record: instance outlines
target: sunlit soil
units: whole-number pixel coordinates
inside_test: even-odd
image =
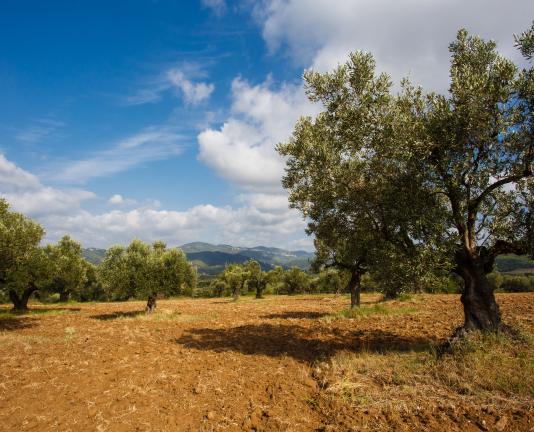
[[[526,337],[519,342],[500,336],[474,339],[456,347],[453,352],[438,359],[436,349],[463,320],[458,295],[418,295],[401,302],[379,302],[380,296],[364,294],[361,312],[347,312],[347,296],[320,295],[287,297],[281,296],[258,300],[246,297],[236,302],[226,299],[178,300],[158,301],[158,311],[150,316],[143,315],[144,302],[81,304],[55,306],[31,305],[42,313],[11,315],[6,304],[0,313],[0,430],[13,431],[200,431],[225,430],[304,431],[371,430],[534,431],[534,354],[529,334],[534,334],[534,294],[499,294],[498,299],[506,321],[520,329]]]

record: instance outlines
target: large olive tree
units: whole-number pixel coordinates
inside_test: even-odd
[[[426,94],[404,81],[399,94],[392,94],[389,77],[375,74],[374,61],[369,54],[353,53],[348,63],[327,74],[309,72],[304,76],[311,101],[322,103],[325,109],[316,119],[303,119],[297,124],[292,139],[278,148],[287,158],[287,173],[283,183],[290,191],[290,202],[314,222],[321,223],[325,215],[350,222],[355,233],[368,226],[366,216],[373,226],[372,233],[378,240],[378,251],[383,244],[395,246],[394,259],[409,257],[411,263],[428,262],[446,269],[447,259],[463,279],[464,329],[496,330],[502,327],[500,313],[486,275],[492,270],[497,254],[532,252],[533,225],[532,204],[534,73],[531,69],[521,71],[511,62],[498,55],[495,44],[469,35],[462,29],[451,46],[451,86],[447,95]],[[313,213],[320,207],[319,218]]]

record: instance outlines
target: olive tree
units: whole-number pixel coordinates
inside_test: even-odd
[[[48,291],[59,293],[61,302],[68,301],[71,294],[79,294],[87,279],[87,267],[84,260],[80,243],[73,240],[66,234],[56,245],[46,245],[45,252],[49,260],[51,277]]]
[[[246,263],[246,267],[248,271],[247,286],[251,289],[255,290],[257,299],[263,298],[263,292],[267,284],[267,275],[263,272],[259,263],[255,260],[251,260]]]
[[[0,290],[7,292],[15,310],[22,311],[27,309],[28,301],[32,294],[45,286],[48,280],[48,265],[46,256],[39,244],[44,234],[44,229],[37,223],[19,213],[10,211],[8,203],[4,199],[0,199]]]
[[[230,289],[232,297],[237,300],[241,294],[241,293],[244,288],[249,275],[248,269],[241,265],[237,264],[229,264],[219,276],[220,279],[225,282]]]
[[[310,100],[324,104],[325,110],[315,119],[302,119],[297,125],[291,141],[278,147],[280,152],[288,157],[284,186],[290,189],[290,202],[307,216],[313,215],[314,206],[327,194],[337,198],[321,212],[340,215],[356,227],[362,222],[361,216],[367,213],[375,227],[373,232],[381,241],[376,250],[381,252],[383,244],[395,246],[392,256],[396,259],[411,258],[408,263],[428,262],[443,271],[449,263],[463,279],[464,330],[494,330],[502,328],[500,312],[486,275],[493,269],[495,259],[498,254],[532,252],[533,230],[532,179],[534,152],[533,130],[534,74],[532,69],[523,70],[497,54],[495,42],[486,42],[461,30],[451,46],[451,83],[448,95],[428,94],[404,81],[398,94],[392,94],[390,81],[386,74],[376,75],[374,61],[369,54],[353,53],[348,62],[327,75],[311,71],[305,75]],[[529,46],[528,37],[520,40],[522,49]]]
[[[385,145],[395,148],[399,143],[412,138],[414,114],[409,104],[391,94],[391,81],[386,74],[376,75],[374,60],[370,54],[354,53],[346,64],[329,73],[306,72],[305,77],[307,92],[311,101],[322,105],[324,109],[316,118],[302,118],[297,124],[290,140],[278,146],[278,151],[287,158],[286,173],[282,183],[289,191],[289,199],[291,206],[300,210],[308,221],[307,233],[315,236],[316,266],[331,266],[348,271],[351,275],[348,285],[352,308],[360,305],[360,278],[368,271],[383,272],[387,267],[390,271],[383,280],[403,280],[394,272],[402,266],[384,266],[382,261],[409,258],[411,263],[418,263],[417,257],[436,247],[432,232],[421,230],[423,219],[433,223],[440,220],[440,214],[434,210],[437,197],[418,193],[423,179],[408,173],[400,162],[377,163],[375,149]],[[397,295],[404,286],[388,284],[384,292],[389,296]],[[410,206],[398,204],[410,202]]]
[[[107,250],[106,256],[99,269],[101,278],[105,288],[110,293],[112,298],[123,300],[130,298],[148,298],[147,311],[150,312],[154,310],[156,297],[160,295],[167,296],[177,295],[192,291],[196,285],[197,277],[196,270],[187,260],[185,255],[181,250],[174,248],[168,249],[163,242],[156,242],[150,245],[136,239],[125,248],[121,246],[114,246]]]

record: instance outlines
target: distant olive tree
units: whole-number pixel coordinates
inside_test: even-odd
[[[119,246],[114,246],[108,249],[104,260],[99,267],[99,273],[104,287],[111,297],[118,300],[124,300],[130,298],[148,298],[147,311],[152,311],[155,307],[155,300],[158,295],[168,296],[191,293],[197,283],[197,274],[195,268],[188,262],[184,253],[178,249],[168,249],[163,242],[155,242],[152,246],[139,240],[133,240],[126,248]]]
[[[78,297],[87,279],[87,266],[82,255],[82,249],[80,243],[73,240],[66,234],[57,244],[46,246],[44,251],[49,260],[50,266],[50,281],[46,291],[59,293],[61,302],[67,302],[72,293]]]

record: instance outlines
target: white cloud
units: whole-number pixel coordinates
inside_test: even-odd
[[[0,154],[0,196],[6,199],[16,210],[31,216],[42,216],[52,214],[63,214],[72,212],[80,208],[81,203],[95,197],[94,193],[88,191],[77,189],[56,189],[43,185],[36,176],[18,167]]]
[[[346,60],[349,52],[357,50],[368,51],[375,56],[380,70],[390,73],[396,81],[408,75],[416,83],[428,89],[444,90],[448,88],[448,45],[454,38],[458,29],[465,26],[470,32],[498,41],[501,52],[519,60],[519,56],[513,46],[513,35],[529,27],[534,13],[534,5],[531,0],[516,0],[510,3],[499,0],[429,0],[423,2],[419,0],[329,0],[266,0],[256,3],[255,15],[262,27],[263,37],[272,52],[282,49],[287,51],[297,65],[325,71]]]
[[[109,149],[98,152],[80,160],[66,161],[51,167],[44,173],[47,178],[63,182],[76,183],[83,183],[93,178],[103,177],[127,170],[135,166],[148,162],[165,159],[169,157],[179,155],[183,150],[181,143],[185,138],[172,129],[165,127],[151,127],[118,142]]]
[[[167,72],[167,77],[170,83],[178,90],[182,92],[186,102],[192,104],[197,104],[209,98],[215,87],[214,84],[202,82],[195,83],[188,79],[184,73],[184,72],[178,69],[172,69]]]
[[[288,240],[300,235],[304,226],[299,216],[288,210],[285,214],[273,213],[250,206],[234,208],[229,206],[219,207],[207,204],[193,207],[184,211],[158,210],[147,208],[142,208],[125,211],[116,210],[99,214],[82,211],[72,214],[57,215],[42,218],[42,222],[47,228],[48,238],[52,240],[60,237],[64,232],[68,232],[85,245],[104,247],[117,243],[125,244],[135,237],[148,241],[160,239],[172,245],[177,245],[192,241],[200,240],[217,243],[227,243],[237,245],[251,246],[262,244],[286,246]]]
[[[114,205],[119,205],[123,204],[125,200],[124,199],[121,194],[114,194],[108,201],[108,203]]]
[[[288,246],[296,239],[301,238],[304,224],[296,211],[288,209],[286,195],[260,194],[246,194],[241,197],[238,206],[215,206],[208,204],[198,205],[182,211],[159,209],[160,203],[156,201],[147,201],[142,205],[129,210],[119,209],[97,213],[82,208],[83,202],[95,197],[93,193],[76,189],[65,190],[53,188],[43,185],[36,176],[20,168],[0,154],[0,195],[8,200],[15,210],[37,219],[47,230],[46,242],[56,241],[67,232],[85,246],[108,247],[113,244],[125,244],[137,237],[149,242],[160,239],[171,245],[178,245],[192,241],[202,241],[249,246],[264,245]],[[116,193],[108,202],[118,205],[127,204],[130,200]]]
[[[232,116],[218,129],[206,129],[198,135],[199,149],[199,159],[214,169],[222,177],[247,190],[279,191],[281,186],[280,182],[283,174],[284,162],[275,149],[276,144],[288,139],[296,121],[301,115],[314,114],[317,110],[308,101],[301,86],[285,85],[277,90],[271,89],[269,80],[262,84],[254,86],[237,77],[232,84]]]
[[[134,199],[125,197],[120,194],[114,194],[109,198],[108,203],[109,205],[114,206],[122,206],[120,207],[129,206],[133,206],[138,204],[138,202]],[[148,206],[151,207],[159,207],[160,203],[156,200],[153,200],[148,202]]]
[[[219,16],[225,13],[227,8],[227,6],[225,0],[201,0],[202,5],[207,8],[211,10],[212,10],[212,12]]]
[[[190,63],[183,63],[178,66],[169,68],[153,80],[144,88],[139,91],[135,94],[126,98],[124,102],[128,105],[140,105],[159,101],[164,93],[174,90],[176,94],[182,97],[187,104],[196,105],[209,99],[215,88],[214,84],[204,81],[198,80],[205,77],[205,73],[198,64]]]

